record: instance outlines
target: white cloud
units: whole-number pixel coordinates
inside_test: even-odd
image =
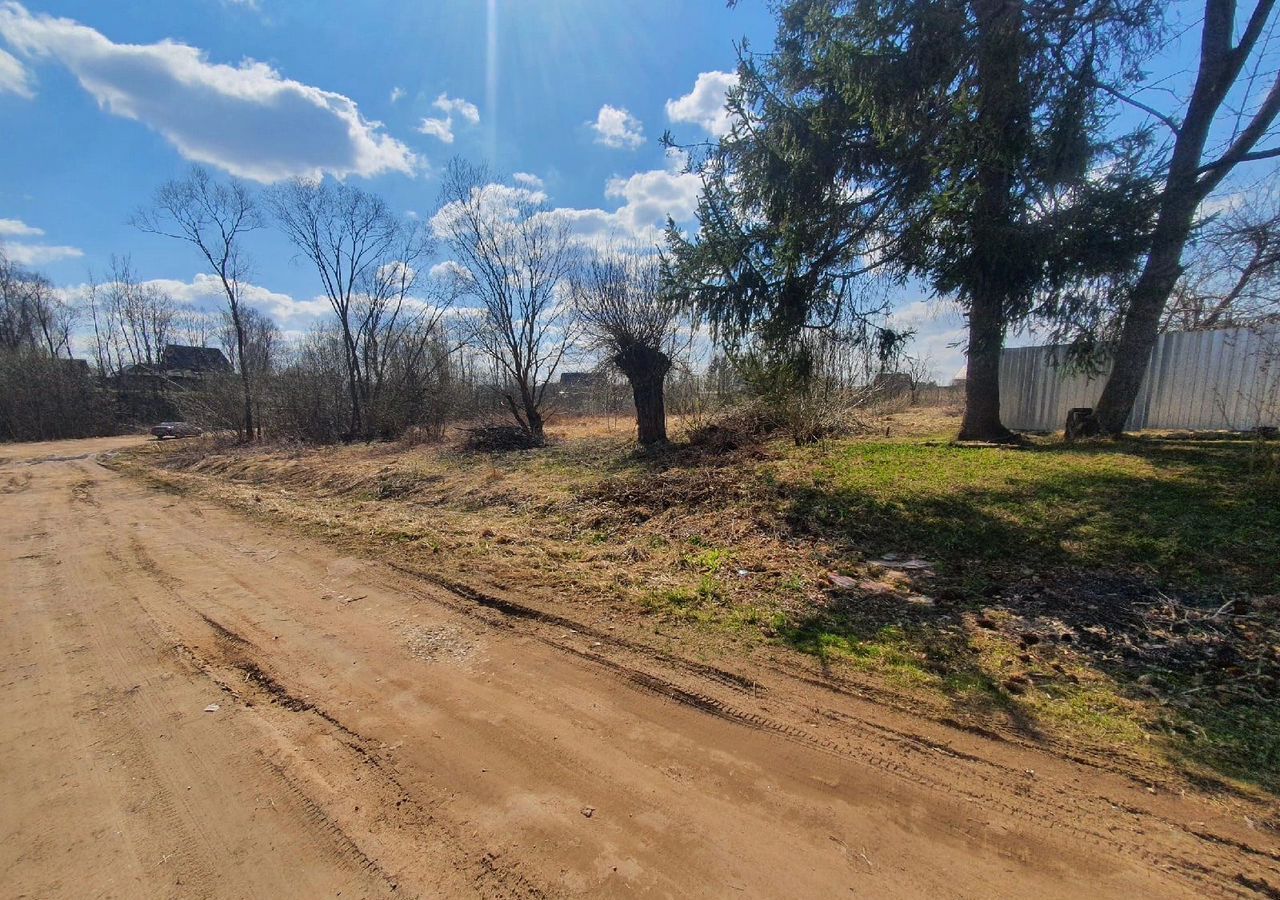
[[[538,191],[544,187],[544,183],[543,179],[536,175],[529,173],[521,172],[517,172],[512,175],[513,181],[521,185]]]
[[[0,218],[0,237],[16,237],[39,236],[44,234],[43,229],[28,225],[20,220]]]
[[[613,148],[635,148],[644,142],[643,127],[641,122],[626,109],[606,104],[600,108],[596,120],[588,125],[596,132],[595,142]]]
[[[1248,198],[1248,191],[1239,191],[1211,196],[1202,201],[1196,212],[1199,219],[1235,211]]]
[[[451,117],[455,114],[473,125],[479,124],[480,116],[476,105],[464,99],[458,98],[450,98],[443,91],[434,102],[433,106]]]
[[[5,242],[0,243],[0,248],[11,261],[21,266],[37,266],[72,258],[78,258],[84,255],[81,249],[71,246]]]
[[[470,200],[484,220],[498,224],[515,221],[522,215],[536,214],[548,198],[544,192],[492,182],[472,189]],[[443,206],[430,220],[432,231],[437,238],[448,239],[452,233],[452,227],[467,208],[459,201],[453,201]]]
[[[695,215],[702,182],[696,174],[682,172],[682,155],[669,155],[668,168],[638,172],[626,177],[613,177],[605,184],[604,197],[622,201],[620,206],[612,211],[596,208],[558,208],[553,212],[566,221],[574,235],[585,243],[597,245],[617,240],[632,241],[643,245],[661,243],[668,216],[678,223],[689,223]]]
[[[621,201],[617,209],[559,207],[546,209],[548,195],[541,188],[541,180],[533,177],[513,178],[519,184],[490,183],[474,189],[487,219],[495,222],[512,221],[525,214],[555,218],[565,223],[573,237],[584,244],[597,246],[616,241],[652,244],[661,241],[668,216],[681,224],[691,221],[696,211],[701,185],[699,176],[682,171],[683,155],[672,154],[667,168],[638,172],[626,177],[613,177],[605,184],[604,197]],[[452,203],[442,208],[431,220],[433,231],[438,238],[447,238],[452,217],[458,214],[458,204]],[[457,263],[441,263],[432,275],[449,274]]]
[[[435,137],[447,144],[453,144],[454,136],[452,129],[452,121],[448,118],[434,118],[428,117],[422,119],[417,130],[421,133]]]
[[[31,75],[18,59],[3,50],[0,50],[0,93],[13,93],[28,99],[34,97]]]
[[[401,86],[394,86],[391,91],[389,96],[390,102],[394,104],[404,97],[406,92]]]
[[[45,234],[43,229],[30,225],[18,219],[0,218],[0,249],[9,260],[21,266],[35,266],[83,256],[83,251],[76,247],[25,242],[13,242],[11,238],[31,238],[40,237]]]
[[[927,300],[920,299],[895,305],[886,322],[891,328],[912,329],[916,332],[906,351],[913,356],[930,359],[934,375],[945,385],[954,377],[963,377],[966,360],[964,348],[968,334],[963,312],[957,304],[944,300]]]
[[[293,176],[369,176],[396,171],[412,175],[420,163],[406,145],[383,132],[381,123],[366,120],[349,97],[285,78],[269,65],[246,59],[236,66],[210,62],[199,48],[168,40],[152,44],[117,44],[92,28],[70,19],[31,14],[17,2],[0,3],[0,36],[29,60],[54,59],[67,67],[105,111],[140,122],[161,134],[187,159],[216,166],[238,176],[266,183]]]
[[[668,216],[679,222],[689,221],[696,211],[701,185],[701,179],[695,174],[663,169],[636,173],[626,178],[616,177],[609,180],[605,189],[605,197],[622,199],[623,205],[613,214],[625,230],[637,234],[651,233],[664,227]]]
[[[242,300],[279,321],[311,320],[329,313],[332,307],[324,296],[300,301],[287,294],[276,292],[259,285],[241,284]],[[220,282],[215,276],[205,273],[198,273],[189,282],[173,279],[152,279],[143,283],[162,290],[180,303],[203,309],[220,309],[226,299]]]
[[[454,116],[456,115],[471,125],[477,125],[480,120],[479,111],[475,104],[460,98],[449,98],[446,93],[441,93],[432,105],[444,113],[444,117],[427,117],[422,119],[417,130],[421,133],[435,137],[447,144],[453,144],[455,137],[453,130]]]
[[[730,129],[730,118],[725,106],[727,92],[739,82],[737,72],[710,71],[699,74],[691,92],[677,99],[667,101],[665,107],[666,115],[670,121],[697,124],[713,136],[718,137],[728,133]]]
[[[465,268],[455,260],[448,260],[435,264],[429,271],[429,277],[436,280],[446,280],[454,278],[465,278],[467,273]]]

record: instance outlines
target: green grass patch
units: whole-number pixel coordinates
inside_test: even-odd
[[[1280,498],[1268,467],[1258,465],[1256,443],[1241,439],[1175,440],[1143,438],[1073,446],[1040,440],[1023,449],[968,448],[933,441],[853,441],[831,450],[798,451],[779,466],[778,491],[783,515],[795,534],[820,539],[833,547],[832,570],[891,553],[928,559],[937,574],[915,585],[938,600],[936,607],[917,607],[853,593],[790,615],[776,633],[783,643],[830,663],[841,662],[907,686],[939,693],[957,708],[1001,721],[1033,738],[1064,733],[1144,759],[1162,758],[1183,767],[1280,791],[1280,704],[1274,680],[1254,678],[1238,688],[1239,670],[1256,664],[1215,662],[1217,622],[1197,634],[1146,625],[1137,610],[1168,592],[1182,603],[1210,613],[1229,599],[1273,595],[1280,588]],[[1133,644],[1171,647],[1169,664],[1182,680],[1152,680]],[[1052,646],[1036,636],[1019,638],[1028,628],[1073,629],[1077,642]],[[1276,643],[1275,614],[1257,606],[1257,641]],[[1194,682],[1179,666],[1199,667]]]
[[[1019,450],[981,449],[915,442],[855,442],[826,457],[788,487],[794,492],[789,514],[795,526],[829,531],[871,554],[895,551],[932,558],[951,574],[965,577],[967,590],[976,593],[1005,580],[1010,567],[1040,570],[1063,565],[1135,571],[1165,584],[1197,590],[1273,592],[1280,589],[1280,498],[1250,475],[1251,441],[1135,441],[1078,447],[1044,443]]]
[[[704,573],[717,574],[730,557],[728,551],[720,548],[710,548],[695,554],[686,554],[683,558],[683,562],[687,567]]]

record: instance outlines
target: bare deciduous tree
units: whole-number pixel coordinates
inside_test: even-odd
[[[38,440],[106,433],[111,427],[108,404],[104,404],[89,379],[89,367],[71,357],[70,339],[75,322],[75,309],[60,296],[46,277],[12,263],[0,250],[0,440]]]
[[[189,346],[206,347],[215,338],[222,326],[222,318],[217,314],[193,310],[184,310],[176,315],[173,322],[174,334],[179,341]],[[234,343],[228,346],[224,345],[229,359],[235,359]]]
[[[387,362],[397,341],[423,325],[422,316],[439,316],[440,305],[415,306],[410,295],[419,283],[418,265],[432,252],[431,241],[421,228],[396,216],[382,198],[348,184],[296,178],[270,191],[268,202],[285,235],[316,268],[335,316],[344,348],[349,404],[348,439],[373,437],[375,426],[368,416],[368,407],[378,401]]]
[[[665,379],[672,366],[672,346],[677,320],[677,308],[664,293],[660,258],[642,248],[619,248],[610,246],[592,255],[579,267],[570,281],[574,307],[585,329],[614,366],[623,372],[631,387],[635,406],[638,442],[643,445],[664,443],[667,439],[664,387]]]
[[[496,182],[486,168],[455,159],[447,167],[441,192],[441,207],[431,222],[436,235],[445,242],[457,260],[454,275],[460,291],[476,299],[481,315],[469,321],[468,338],[475,348],[494,363],[504,382],[499,387],[507,410],[532,442],[542,443],[549,401],[548,386],[576,340],[578,326],[570,304],[561,293],[578,254],[564,219],[549,210],[541,193]]]
[[[439,387],[454,347],[443,322],[456,296],[451,286],[433,278],[422,278],[411,261],[398,260],[372,271],[363,282],[358,305],[359,345],[371,430],[376,430],[381,437],[391,437],[418,422],[429,403],[426,393]],[[406,247],[412,249],[423,245],[414,225],[406,235]]]
[[[1264,322],[1280,318],[1280,190],[1270,184],[1235,198],[1229,207],[1212,218],[1194,240],[1184,274],[1175,288],[1165,312],[1162,327],[1163,331],[1208,329]]]
[[[224,182],[214,180],[205,169],[196,165],[185,178],[169,181],[158,189],[150,206],[139,210],[131,221],[142,231],[186,241],[196,248],[220,282],[236,337],[235,355],[242,388],[243,434],[247,441],[254,437],[252,366],[246,365],[247,342],[244,291],[251,266],[243,245],[244,234],[261,227],[262,222],[254,197],[244,184],[235,180]]]
[[[52,284],[44,275],[27,270],[15,264],[0,250],[0,349],[15,350],[21,349],[42,351],[52,358],[65,353],[70,356],[69,342],[75,316],[73,308],[59,297]]]
[[[223,310],[217,336],[218,342],[229,357],[236,360],[237,373],[240,366],[247,367],[250,382],[254,385],[254,417],[260,431],[264,425],[263,394],[270,389],[270,381],[275,372],[277,360],[282,351],[282,333],[275,321],[269,316],[251,307],[243,307],[240,327],[244,338],[244,350],[242,354],[235,352],[238,331],[228,311]]]
[[[160,362],[164,347],[169,341],[176,310],[172,297],[156,286],[139,282],[134,273],[129,255],[118,257],[113,255],[110,260],[109,281],[101,287],[104,302],[103,311],[106,327],[117,332],[112,339],[121,365],[125,360],[136,365],[150,365]]]

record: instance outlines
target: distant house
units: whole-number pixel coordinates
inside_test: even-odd
[[[219,373],[223,374],[231,372],[231,364],[221,350],[217,348],[167,344],[162,352],[160,367],[166,373],[186,372],[197,374]]]
[[[134,364],[125,366],[112,380],[119,390],[162,390],[167,387],[196,388],[206,377],[230,373],[232,369],[230,362],[220,349],[214,348],[167,344],[162,351],[159,362],[154,364]]]
[[[566,371],[561,373],[555,388],[557,409],[564,412],[583,412],[605,400],[609,392],[609,379],[604,371]]]
[[[77,358],[67,358],[57,357],[56,362],[61,368],[64,375],[76,378],[89,378],[91,371],[89,364],[86,360]]]
[[[561,391],[587,390],[606,381],[601,373],[592,371],[587,372],[575,371],[567,371],[561,373],[559,384]]]

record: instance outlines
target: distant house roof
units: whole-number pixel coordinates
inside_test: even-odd
[[[163,351],[160,367],[166,371],[183,370],[198,372],[230,372],[231,365],[221,350],[214,348],[167,344]]]
[[[601,374],[594,372],[566,371],[561,373],[560,380],[561,385],[567,387],[586,386],[596,384],[602,380]]]

